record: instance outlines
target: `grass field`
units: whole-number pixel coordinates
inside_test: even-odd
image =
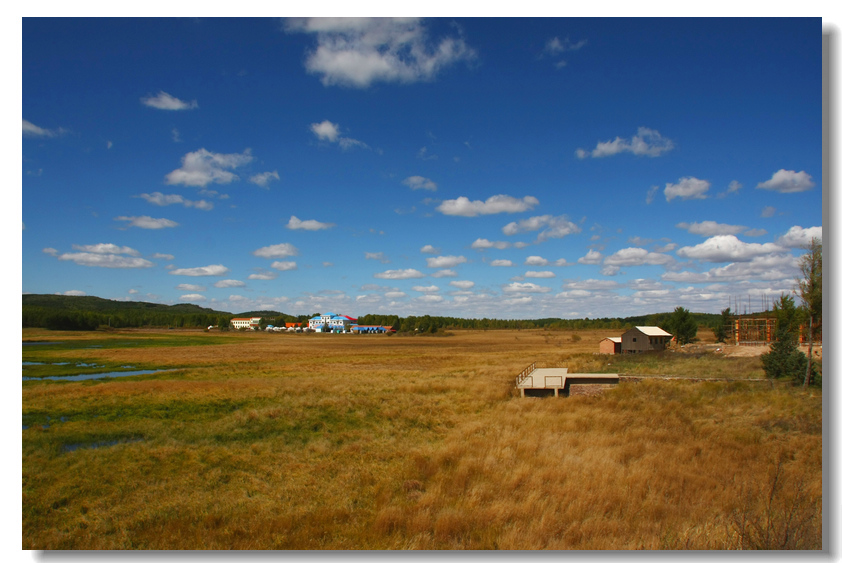
[[[26,329],[22,339],[61,343],[23,347],[23,361],[68,364],[40,367],[30,375],[72,373],[76,363],[94,364],[102,372],[125,366],[172,370],[151,375],[76,382],[23,381],[22,548],[26,549],[822,549],[822,391],[743,381],[763,375],[758,358],[679,352],[646,357],[595,356],[603,331],[461,331],[445,336],[340,335],[129,331],[110,333],[60,333]],[[729,378],[728,382],[627,381],[598,397],[518,398],[513,378],[532,361],[584,371]]]

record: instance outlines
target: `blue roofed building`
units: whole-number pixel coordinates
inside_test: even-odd
[[[317,332],[350,332],[351,328],[357,324],[357,319],[343,315],[339,315],[329,312],[309,319],[308,327]]]

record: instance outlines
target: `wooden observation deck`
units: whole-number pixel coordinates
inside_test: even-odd
[[[526,390],[554,390],[554,396],[559,396],[559,391],[568,395],[590,394],[604,389],[619,383],[619,374],[585,373],[568,373],[568,368],[536,368],[534,362],[520,373],[516,379],[516,388],[520,390],[521,397],[526,397]]]

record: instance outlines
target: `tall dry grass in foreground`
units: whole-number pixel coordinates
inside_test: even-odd
[[[464,332],[441,338],[369,336],[232,334],[212,346],[119,348],[54,352],[56,358],[73,357],[183,368],[171,373],[102,382],[24,384],[23,479],[23,547],[27,549],[494,549],[744,549],[821,547],[821,392],[741,382],[699,383],[651,381],[625,384],[599,397],[520,399],[512,390],[514,376],[532,360],[560,364],[587,360],[603,333],[538,331]],[[718,371],[727,370],[729,358],[702,358]],[[62,335],[29,332],[26,336],[58,341]],[[673,369],[693,371],[692,365],[672,364]]]

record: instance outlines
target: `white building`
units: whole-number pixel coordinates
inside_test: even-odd
[[[235,318],[231,319],[231,325],[236,329],[244,328],[252,330],[258,330],[259,324],[261,317],[252,317],[250,318]]]
[[[309,319],[308,328],[317,332],[348,332],[352,326],[356,325],[356,319],[351,318],[344,315],[338,315],[329,312],[313,318]]]

